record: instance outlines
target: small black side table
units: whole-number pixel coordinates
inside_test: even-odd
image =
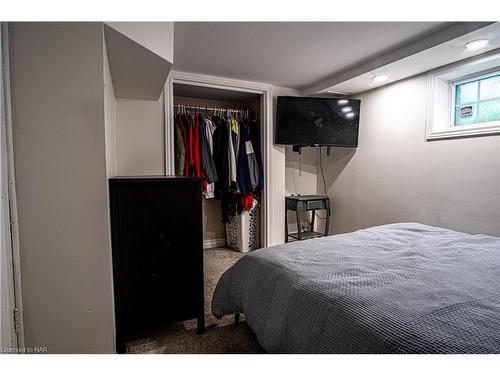
[[[301,240],[318,237],[327,236],[328,232],[330,213],[330,202],[328,197],[316,195],[293,195],[291,196],[285,197],[285,242],[288,242],[289,237],[293,238],[297,240]],[[322,233],[314,231],[315,213],[316,210],[326,210],[326,215],[325,232]],[[287,214],[288,210],[296,211],[297,219],[297,233],[288,233],[288,225]],[[312,211],[312,215],[311,224],[309,230],[303,232],[301,226],[301,215],[307,211]]]

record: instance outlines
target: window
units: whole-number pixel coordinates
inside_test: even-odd
[[[453,83],[453,90],[454,98],[453,102],[454,122],[454,126],[459,126],[500,122],[500,71],[495,73],[481,76],[471,80]]]
[[[427,131],[427,140],[490,134],[500,134],[500,53],[494,51],[469,60],[452,65],[429,73],[428,78],[428,94],[426,127]]]

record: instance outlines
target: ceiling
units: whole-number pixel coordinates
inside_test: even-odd
[[[348,72],[348,74],[334,76],[301,92],[304,95],[315,95],[319,93],[333,93],[337,92],[351,94],[359,93],[413,76],[485,53],[500,48],[500,23],[492,23],[486,26],[461,34],[454,32],[452,36],[448,35],[444,37],[445,32],[441,32],[440,43],[425,43],[430,39],[434,39],[436,34],[429,38],[424,38],[413,44],[408,45],[405,49],[413,51],[412,53],[403,53],[387,54],[377,61],[364,64]],[[465,48],[466,43],[480,39],[486,39],[490,42],[485,46],[477,50],[472,50]],[[388,80],[380,82],[373,80],[373,76],[386,76]]]
[[[489,23],[409,22],[175,22],[174,61],[173,69],[183,71],[260,82],[303,90],[308,95],[321,92],[341,82],[367,72],[363,70],[375,69],[479,28]]]
[[[259,94],[250,93],[242,91],[220,89],[216,88],[185,84],[174,83],[173,88],[175,96],[193,98],[210,98],[214,100],[229,102],[250,102],[259,98]]]
[[[231,23],[219,22],[175,22],[174,69],[179,70],[268,83],[279,86],[301,89],[320,81],[355,64],[414,40],[448,26],[448,23],[430,22],[359,23],[345,22],[318,23],[314,22],[301,23],[260,22],[235,22]]]

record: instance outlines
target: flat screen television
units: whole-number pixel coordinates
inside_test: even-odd
[[[277,102],[277,110],[275,140],[275,144],[306,146],[325,146],[348,147],[358,147],[358,136],[360,109],[360,100],[352,99],[341,99],[323,98],[279,96]]]

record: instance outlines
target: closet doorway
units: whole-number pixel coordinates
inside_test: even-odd
[[[166,125],[165,129],[166,149],[166,174],[175,174],[175,116],[180,105],[190,108],[195,108],[199,111],[203,108],[216,108],[220,110],[229,109],[242,111],[249,110],[256,116],[261,151],[264,185],[259,198],[258,247],[265,247],[268,243],[268,227],[269,207],[267,203],[269,188],[269,157],[268,146],[272,141],[269,136],[269,117],[268,112],[269,88],[258,84],[176,72],[171,72],[166,87],[165,101],[166,105],[165,112]],[[226,245],[226,226],[222,221],[221,201],[213,199],[203,199],[204,225],[204,248],[222,247]],[[239,115],[244,112],[235,113]]]

